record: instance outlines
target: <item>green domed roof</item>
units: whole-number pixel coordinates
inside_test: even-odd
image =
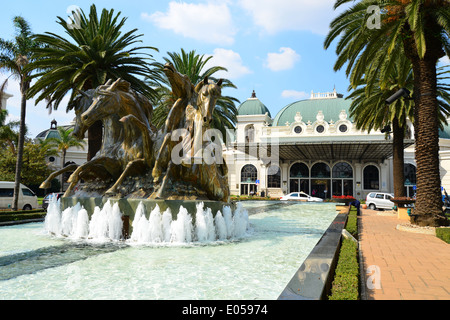
[[[258,98],[257,99],[254,91],[253,91],[252,97],[248,99],[238,107],[238,115],[263,115],[267,113],[268,113],[269,117],[271,117],[270,111],[268,109]]]
[[[349,110],[351,105],[351,101],[340,97],[339,98],[323,99],[313,99],[297,101],[284,107],[275,117],[272,126],[283,126],[287,123],[285,122],[294,123],[297,112],[300,112],[303,122],[307,123],[310,120],[313,124],[316,120],[316,117],[319,111],[322,111],[324,116],[324,120],[328,122],[332,120],[335,122],[340,119],[339,114],[343,111],[347,112],[348,120],[352,121],[349,115],[350,114]]]

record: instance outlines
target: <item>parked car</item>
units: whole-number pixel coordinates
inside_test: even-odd
[[[394,194],[390,193],[372,192],[367,195],[366,200],[366,204],[368,208],[373,210],[380,209],[391,209],[396,205],[390,199],[394,198]]]
[[[50,199],[52,196],[56,196],[58,200],[65,193],[61,192],[58,192],[60,193],[51,193],[46,195],[43,200],[42,207],[43,209],[47,209],[49,204]]]
[[[34,209],[38,207],[37,197],[34,192],[24,185],[20,183],[18,202],[18,208],[25,210],[30,210]],[[15,182],[4,181],[0,181],[0,208],[4,209],[8,209],[12,208],[13,204],[14,188]]]
[[[321,202],[324,200],[323,199],[315,197],[310,196],[307,194],[303,192],[294,192],[292,193],[291,193],[281,197],[280,200],[286,201],[288,200],[295,201],[314,202]]]

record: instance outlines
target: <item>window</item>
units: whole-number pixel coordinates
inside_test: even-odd
[[[12,188],[1,188],[0,191],[0,197],[13,197],[14,191],[14,189]]]
[[[314,178],[330,178],[330,168],[327,164],[323,163],[317,163],[312,167],[311,172],[311,177]]]
[[[307,198],[307,195],[305,194],[300,194],[300,197],[303,198]]]
[[[24,188],[22,188],[22,192],[24,196],[35,196],[33,192],[31,190]]]
[[[345,124],[339,126],[339,131],[342,133],[344,133],[348,131],[348,129],[347,125],[343,125]]]
[[[404,167],[404,177],[405,185],[416,185],[416,168],[414,165],[410,164],[405,164]]]
[[[369,190],[378,190],[379,188],[379,171],[377,167],[373,165],[369,165],[363,169],[363,183],[364,189]]]
[[[301,126],[297,126],[294,128],[294,132],[298,134],[300,134],[302,131],[302,127]]]
[[[244,183],[255,183],[257,179],[257,171],[256,167],[250,164],[244,166],[241,171],[241,182]]]
[[[342,163],[337,163],[333,168],[333,178],[353,178],[353,171],[351,165],[345,162],[340,162]]]
[[[268,174],[267,178],[268,182],[268,188],[280,188],[281,186],[281,171],[279,167],[275,165],[271,165],[268,169]]]
[[[246,143],[250,143],[254,142],[254,127],[253,125],[249,125],[245,127],[245,141]]]
[[[376,197],[378,199],[384,199],[384,195],[382,194],[377,194]]]
[[[56,158],[52,156],[50,157],[49,158],[49,162],[55,162]]]
[[[290,195],[293,197],[298,197],[298,193],[294,193]]]
[[[385,199],[387,200],[391,200],[392,196],[391,198],[391,195],[385,195]]]
[[[309,170],[305,163],[296,163],[291,167],[290,172],[290,177],[297,178],[309,178]]]
[[[316,127],[316,131],[319,133],[323,133],[325,131],[325,127],[322,125],[320,125]]]

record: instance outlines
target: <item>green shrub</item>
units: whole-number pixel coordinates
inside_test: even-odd
[[[358,235],[357,218],[357,213],[356,208],[353,208],[353,206],[349,213],[347,221],[346,229],[351,235],[357,239],[358,239]]]
[[[47,212],[43,211],[38,212],[34,212],[22,213],[18,214],[12,213],[4,213],[0,214],[0,222],[18,221],[23,220],[33,219],[44,218]]]
[[[441,239],[447,243],[450,243],[450,229],[448,228],[436,228],[436,236]]]
[[[344,239],[340,251],[338,263],[335,272],[335,276],[332,285],[331,294],[329,297],[330,300],[359,300],[359,266],[357,257],[358,251],[358,244],[349,239]]]

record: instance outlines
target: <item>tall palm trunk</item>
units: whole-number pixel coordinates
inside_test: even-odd
[[[437,77],[436,66],[438,59],[445,54],[442,49],[440,41],[434,34],[438,34],[436,26],[431,23],[424,28],[428,34],[427,39],[427,47],[426,52],[423,57],[419,57],[414,35],[408,25],[405,26],[405,36],[403,40],[405,51],[412,64],[414,79],[414,101],[415,105],[414,112],[415,121],[414,125],[415,131],[415,156],[417,167],[417,189],[415,207],[415,216],[412,220],[413,223],[423,226],[437,226],[449,223],[446,219],[442,217],[442,201],[440,172],[439,149],[439,128],[437,90]]]
[[[416,143],[415,147],[417,168],[417,197],[416,201],[415,212],[418,216],[415,222],[421,225],[436,226],[438,223],[438,216],[442,214],[441,182],[440,177],[439,152],[439,132],[437,91],[436,74],[436,61],[425,59],[418,59],[413,62],[413,67],[415,79],[415,112],[415,139]]]
[[[404,128],[400,127],[398,118],[396,117],[392,120],[393,130],[393,170],[394,192],[394,197],[405,197],[404,184]]]
[[[64,192],[64,186],[65,174],[61,174],[60,177],[60,181],[61,185],[60,190],[62,192]],[[67,150],[62,150],[62,162],[61,169],[65,167],[66,151]]]
[[[15,211],[18,210],[18,204],[20,188],[21,178],[22,164],[23,154],[25,135],[25,130],[26,108],[26,103],[27,99],[26,96],[27,90],[29,86],[29,82],[25,81],[21,81],[21,110],[20,123],[18,144],[17,151],[16,167],[15,176],[15,181],[13,201],[13,205],[12,209]]]

